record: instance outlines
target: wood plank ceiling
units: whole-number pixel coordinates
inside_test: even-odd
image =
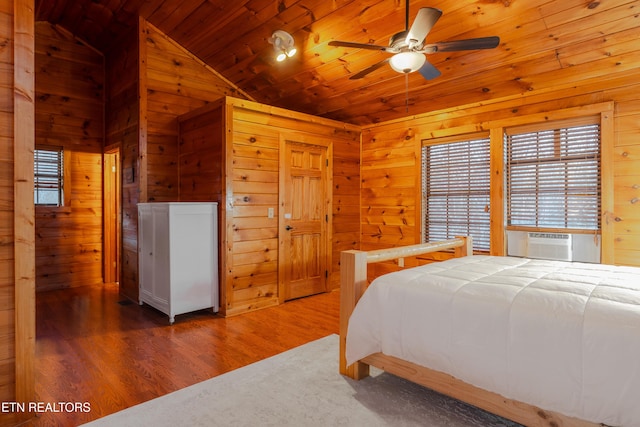
[[[640,35],[640,0],[468,0],[410,1],[410,23],[420,7],[437,7],[444,12],[427,37],[427,43],[497,35],[502,39],[498,48],[491,50],[431,54],[427,57],[443,74],[428,82],[415,72],[406,77],[385,66],[359,80],[350,80],[349,76],[389,56],[384,52],[328,46],[330,40],[343,40],[387,46],[390,36],[405,29],[404,0],[74,0],[36,0],[36,19],[59,25],[104,53],[125,28],[135,25],[139,14],[181,44],[259,102],[357,124],[367,124],[499,98],[517,96],[523,93],[571,84],[572,67],[586,67],[606,60],[614,68],[637,62],[638,42]],[[279,64],[268,39],[279,28],[294,35],[299,54]],[[608,71],[601,64],[593,69],[593,78],[606,78]]]

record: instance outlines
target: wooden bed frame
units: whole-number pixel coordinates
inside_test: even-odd
[[[398,264],[402,267],[404,257],[416,256],[432,252],[454,249],[454,257],[472,255],[472,241],[470,237],[459,237],[455,239],[438,242],[365,252],[356,250],[345,251],[341,252],[340,325],[340,373],[351,378],[358,380],[369,375],[369,366],[373,366],[390,373],[508,419],[531,427],[536,426],[558,427],[567,426],[592,427],[602,425],[584,421],[557,413],[544,410],[525,403],[509,399],[497,394],[466,383],[450,375],[390,356],[378,353],[369,356],[347,367],[345,354],[347,329],[350,316],[357,302],[368,286],[367,277],[367,264],[398,259]]]

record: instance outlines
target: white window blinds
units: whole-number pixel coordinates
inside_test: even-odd
[[[62,206],[63,196],[63,152],[61,148],[55,149],[36,149],[34,152],[34,203],[37,205]]]
[[[506,134],[507,224],[513,226],[597,230],[600,226],[600,124],[580,124],[566,125],[544,130],[517,129]]]
[[[489,138],[483,136],[471,140],[451,142],[423,146],[422,152],[423,238],[425,242],[441,240],[468,235],[473,236],[474,250],[490,250],[490,218],[489,214],[490,196],[490,149]]]

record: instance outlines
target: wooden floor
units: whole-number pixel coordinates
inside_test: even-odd
[[[238,368],[339,331],[339,291],[291,301],[279,306],[229,318],[222,318],[205,311],[177,316],[175,324],[170,326],[167,317],[152,308],[121,300],[116,285],[100,287],[85,287],[37,294],[36,389],[37,401],[46,403],[67,402],[86,402],[91,406],[88,413],[47,412],[40,415],[27,425],[38,426],[75,426]]]

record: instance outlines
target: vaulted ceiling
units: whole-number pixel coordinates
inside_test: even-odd
[[[101,51],[107,51],[111,43],[128,27],[136,26],[138,14],[179,43],[259,102],[357,124],[367,124],[504,97],[571,84],[573,67],[588,68],[590,64],[608,60],[612,69],[629,63],[630,54],[637,57],[640,34],[640,0],[432,0],[410,1],[410,24],[421,7],[436,7],[444,13],[427,36],[426,43],[499,35],[501,44],[495,49],[430,54],[427,59],[442,72],[441,77],[426,81],[419,73],[399,74],[386,65],[357,81],[348,77],[390,56],[382,51],[327,46],[332,39],[387,46],[392,35],[405,29],[405,0],[57,0],[36,0],[36,19],[59,25]],[[281,63],[275,62],[273,48],[268,40],[278,28],[291,33],[298,48],[298,55]],[[606,78],[606,67],[594,67],[594,78]]]

